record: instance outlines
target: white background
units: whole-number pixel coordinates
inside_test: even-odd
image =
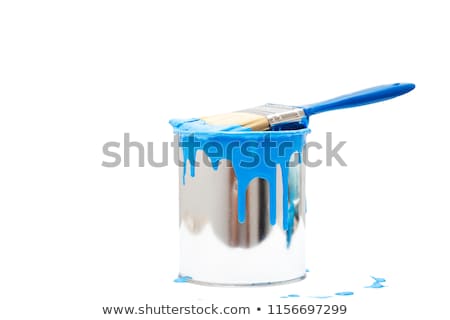
[[[260,317],[253,308],[271,303],[346,303],[349,309],[346,318],[368,319],[382,316],[448,318],[448,207],[448,133],[449,81],[448,14],[444,1],[91,1],[3,1],[0,5],[0,313],[1,319],[103,319],[101,306],[159,304],[184,305],[208,303],[253,306],[251,317]],[[178,272],[178,231],[177,168],[172,164],[166,168],[132,167],[103,168],[102,145],[110,140],[122,142],[125,131],[130,133],[132,140],[157,143],[173,139],[168,119],[215,114],[272,102],[290,104],[311,103],[378,84],[413,81],[418,87],[408,95],[372,106],[318,115],[311,119],[309,140],[324,142],[326,132],[333,132],[334,139],[348,141],[341,153],[349,166],[308,168],[307,266],[311,269],[308,279],[295,285],[256,289],[222,289],[172,283]],[[306,298],[280,299],[283,294],[328,294],[334,290],[355,290],[355,296],[322,300]],[[388,288],[377,290],[362,288],[371,283],[369,275],[386,277]]]

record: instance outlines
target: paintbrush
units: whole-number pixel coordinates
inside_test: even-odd
[[[267,104],[252,108],[225,114],[211,116],[201,117],[208,125],[239,125],[244,128],[249,128],[254,131],[277,130],[288,128],[296,128],[301,128],[302,119],[307,119],[312,115],[328,111],[355,107],[374,103],[390,99],[404,94],[414,89],[415,85],[411,83],[393,83],[395,84],[383,85],[366,89],[317,103],[301,106],[293,106],[274,104]]]

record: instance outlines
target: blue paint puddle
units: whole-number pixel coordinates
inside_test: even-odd
[[[386,279],[384,278],[379,278],[372,276],[370,277],[375,280],[377,282],[386,282]]]
[[[193,278],[189,276],[181,276],[183,277],[179,277],[174,280],[174,282],[179,283],[184,283],[188,282]]]
[[[355,292],[351,291],[339,291],[341,292],[337,292],[333,295],[326,295],[310,296],[306,296],[309,298],[322,299],[326,299],[331,298],[337,296],[351,296],[355,295]],[[381,283],[387,282],[386,281],[386,279],[372,276],[370,276],[374,281],[370,286],[366,286],[363,288],[382,288],[387,287]],[[284,299],[289,298],[300,297],[300,295],[298,294],[291,294],[279,297]],[[309,272],[308,268],[306,272]]]
[[[354,293],[350,291],[344,291],[342,292],[338,292],[334,294],[337,296],[349,296],[354,295]]]
[[[290,294],[286,296],[281,296],[280,298],[286,299],[287,298],[298,298],[301,296],[297,294]]]
[[[386,280],[385,278],[380,278],[372,276],[370,277],[375,281],[369,286],[364,287],[367,288],[373,288],[377,289],[387,287],[382,284],[382,283],[387,281]]]
[[[384,285],[380,283],[375,281],[372,285],[364,287],[367,288],[381,288],[385,287]]]

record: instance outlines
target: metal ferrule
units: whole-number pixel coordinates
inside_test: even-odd
[[[282,123],[298,122],[306,116],[302,108],[291,106],[276,104],[271,104],[269,103],[264,105],[260,106],[239,111],[240,112],[251,113],[261,115],[266,117],[269,122],[271,126]]]

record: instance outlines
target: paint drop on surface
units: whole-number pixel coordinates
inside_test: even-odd
[[[375,280],[377,282],[384,282],[387,280],[384,278],[380,278],[372,276],[370,277]]]
[[[296,298],[301,296],[297,294],[296,294],[289,294],[288,297],[292,298]]]
[[[369,286],[364,287],[367,288],[381,288],[385,287],[384,285],[376,281],[371,285]]]
[[[190,281],[191,279],[192,281],[192,277],[188,276],[181,276],[177,278],[173,281],[175,282],[178,283],[185,283]]]
[[[349,291],[344,291],[342,292],[338,292],[334,294],[337,296],[350,296],[354,294],[353,292]]]
[[[387,287],[383,285],[382,282],[386,282],[386,279],[384,278],[382,278],[371,276],[372,279],[375,280],[370,286],[366,286],[365,288],[375,288],[377,289]]]
[[[324,299],[330,298],[334,296],[310,296],[309,298]]]
[[[307,267],[305,271],[305,272],[309,273],[310,271]]]

